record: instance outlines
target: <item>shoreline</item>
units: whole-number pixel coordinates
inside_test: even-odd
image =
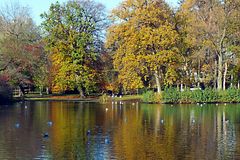
[[[58,95],[60,96],[55,95],[41,96],[43,97],[36,95],[38,96],[28,96],[28,94],[25,98],[15,97],[13,98],[13,102],[24,101],[63,101],[80,102],[99,102],[99,98],[101,97],[93,96],[92,96],[84,98],[80,98],[79,96],[73,95]],[[142,96],[140,95],[126,95],[121,98],[119,97],[113,97],[115,98],[109,97],[110,102],[111,101],[119,101],[136,100],[141,100],[142,98]]]
[[[18,97],[14,97],[12,101],[8,102],[9,103],[13,103],[23,101],[53,101],[78,102],[88,102],[101,103],[100,100],[100,96],[90,96],[85,98],[81,98],[77,95],[45,95],[41,97],[42,96],[36,95],[30,95],[32,96],[26,95],[26,97],[22,99],[23,98]],[[221,105],[222,104],[226,105],[227,104],[240,104],[240,102],[233,101],[229,102],[225,101],[207,102],[172,102],[174,103],[168,102],[144,102],[143,100],[143,96],[141,95],[126,95],[122,97],[112,97],[108,96],[108,102],[117,101],[140,101],[141,103],[150,104],[168,104],[172,105],[185,104],[194,104],[198,105],[211,104]]]

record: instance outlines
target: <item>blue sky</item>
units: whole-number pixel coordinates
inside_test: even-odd
[[[45,11],[47,11],[51,3],[55,3],[57,0],[0,0],[0,6],[4,5],[5,3],[18,2],[23,6],[28,6],[31,10],[31,15],[36,23],[39,24],[41,23],[41,19],[39,15]],[[117,6],[123,0],[95,0],[102,3],[106,6],[106,7],[109,12],[112,8],[113,8]],[[175,6],[177,5],[177,0],[166,0],[170,5]],[[68,0],[58,0],[60,2],[65,2]]]

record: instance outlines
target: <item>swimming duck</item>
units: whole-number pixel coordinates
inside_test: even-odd
[[[49,136],[48,132],[45,132],[43,135],[44,138],[48,138]]]
[[[89,129],[87,132],[88,137],[90,135],[91,131]]]
[[[52,126],[53,124],[53,122],[51,121],[49,121],[47,122],[48,126]]]
[[[16,128],[19,128],[20,126],[19,122],[18,124],[17,122],[15,125]]]

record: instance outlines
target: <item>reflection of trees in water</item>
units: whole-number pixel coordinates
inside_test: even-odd
[[[226,157],[232,156],[230,154],[234,154],[233,150],[235,150],[236,144],[235,130],[233,124],[229,125],[225,129],[229,135],[225,140],[226,146],[218,146],[226,152],[219,152],[217,146],[223,141],[216,138],[219,134],[216,127],[218,122],[219,117],[218,113],[221,112],[217,107],[211,106],[205,106],[204,108],[187,106],[175,108],[168,106],[168,107],[152,105],[141,105],[138,116],[132,116],[136,114],[130,107],[124,116],[130,117],[128,123],[120,123],[118,131],[114,133],[114,137],[113,142],[118,156],[123,156],[128,159],[144,158],[167,159],[185,158],[206,159],[204,158],[215,159],[225,156]],[[233,120],[234,116],[232,116]]]
[[[217,157],[219,157],[221,159],[234,159],[234,156],[236,148],[237,141],[236,136],[236,129],[234,123],[227,118],[227,116],[226,107],[225,109],[218,112],[217,131],[217,140],[215,141],[219,142],[217,144]]]
[[[0,112],[0,153],[5,152],[8,157],[13,158],[16,156],[22,157],[28,155],[31,157],[59,159],[84,159],[87,157],[91,159],[98,159],[96,158],[109,159],[113,158],[120,159],[220,159],[239,158],[235,155],[240,152],[239,141],[239,137],[240,108],[233,105],[228,107],[220,106],[206,105],[203,107],[197,107],[190,105],[179,106],[173,107],[165,105],[142,104],[134,102],[114,103],[103,105],[95,103],[55,102],[26,102],[17,107]],[[45,132],[49,132],[49,138],[45,140],[41,134]],[[13,128],[16,122],[20,123],[20,129]],[[51,127],[47,125],[48,120],[54,122]],[[85,134],[90,130],[90,135]],[[25,109],[25,105],[30,106]]]
[[[34,108],[30,108],[26,109],[25,110],[24,103],[21,104],[19,103],[12,106],[10,106],[1,108],[0,113],[0,159],[32,159],[37,155],[39,150],[41,146],[41,137],[40,133],[41,133],[40,128],[42,127],[37,126],[36,122],[33,118],[32,115],[34,112]],[[19,127],[16,127],[16,123],[19,123]]]

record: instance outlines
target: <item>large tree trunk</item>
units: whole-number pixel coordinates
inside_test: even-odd
[[[160,77],[157,71],[155,71],[154,75],[156,80],[157,90],[158,93],[162,92],[161,91]]]
[[[218,90],[222,90],[223,86],[222,88],[223,84],[222,82],[223,76],[222,72],[223,70],[223,42],[226,35],[226,28],[224,28],[222,36],[220,40],[218,54]]]
[[[214,68],[215,66],[214,73],[214,89],[217,89],[217,72],[218,68],[217,64],[217,60],[215,60],[215,64]]]
[[[224,64],[224,69],[223,82],[223,90],[227,89],[226,88],[226,79],[228,66],[226,61]]]
[[[222,80],[223,76],[222,72],[223,68],[222,64],[223,62],[223,57],[222,53],[219,53],[218,58],[218,73],[217,84],[217,88],[218,90],[222,90]]]

